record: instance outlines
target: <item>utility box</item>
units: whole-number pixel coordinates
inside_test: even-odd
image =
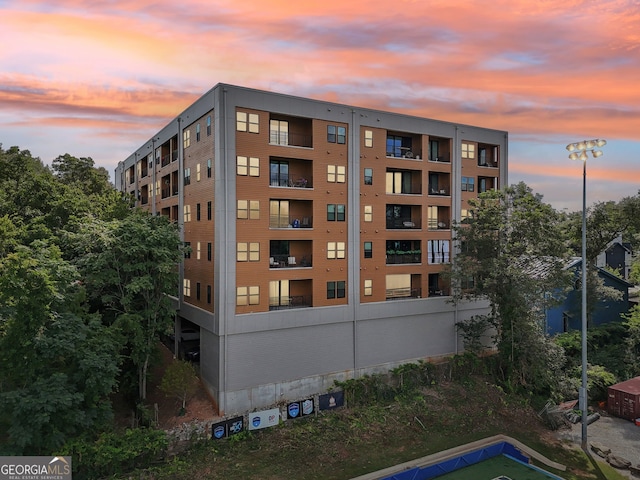
[[[633,421],[640,418],[640,376],[612,386],[608,387],[608,393],[607,410],[609,414]]]

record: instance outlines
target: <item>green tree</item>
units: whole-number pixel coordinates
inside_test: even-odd
[[[628,314],[624,316],[624,323],[628,329],[628,333],[626,339],[626,356],[627,364],[632,368],[628,376],[635,376],[640,375],[640,306],[636,305],[630,310]]]
[[[123,337],[126,345],[126,354],[136,369],[138,397],[142,400],[146,399],[148,370],[159,334],[166,331],[171,324],[175,311],[171,306],[170,296],[176,296],[178,285],[178,265],[183,257],[184,248],[179,236],[178,226],[163,216],[154,216],[136,209],[131,215],[121,221],[105,222],[95,220],[86,224],[77,244],[79,249],[85,249],[80,254],[82,271],[85,276],[88,287],[107,322],[116,325]]]
[[[451,266],[451,278],[454,289],[454,302],[466,299],[488,299],[490,306],[490,314],[479,318],[494,328],[494,339],[498,349],[498,364],[501,380],[511,388],[550,393],[555,389],[564,361],[563,353],[544,333],[544,314],[546,307],[557,301],[556,297],[568,284],[568,277],[564,268],[567,251],[557,212],[524,184],[519,184],[502,190],[482,193],[479,198],[469,202],[473,217],[454,228],[455,240],[461,245]]]
[[[185,361],[177,360],[169,365],[166,370],[161,382],[160,389],[168,396],[176,397],[181,403],[181,408],[183,412],[186,407],[186,403],[190,397],[194,395],[197,390],[198,384],[198,380],[195,368],[191,363]]]
[[[61,258],[59,248],[39,241],[31,247],[20,246],[0,261],[0,401],[0,421],[9,437],[9,453],[49,453],[70,438],[103,424],[112,417],[108,396],[115,388],[118,365],[117,345],[111,333],[96,316],[87,315],[82,309],[84,293],[75,268]]]

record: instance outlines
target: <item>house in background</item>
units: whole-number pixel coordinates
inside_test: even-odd
[[[632,263],[632,251],[630,243],[622,241],[622,235],[620,235],[606,245],[608,246],[597,256],[596,265],[601,268],[605,268],[605,266],[618,270],[620,274],[625,280],[629,280]]]
[[[598,326],[610,322],[621,321],[620,315],[629,311],[629,289],[634,286],[627,281],[613,274],[601,267],[597,267],[599,276],[606,287],[611,287],[623,293],[619,300],[607,299],[600,300],[591,315],[590,326]],[[566,332],[570,330],[580,330],[582,326],[581,319],[581,291],[578,287],[580,282],[576,282],[576,287],[567,294],[562,304],[547,310],[546,315],[546,332],[550,335]],[[582,268],[582,258],[573,258],[565,269],[575,271],[578,279]]]

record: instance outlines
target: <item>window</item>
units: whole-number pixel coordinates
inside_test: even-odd
[[[183,208],[183,220],[185,223],[191,221],[191,212],[190,205],[184,205]]]
[[[412,146],[412,141],[411,137],[404,137],[396,135],[387,135],[386,156],[391,157],[408,157],[412,158],[413,154],[411,150]]]
[[[346,289],[345,285],[345,281],[331,281],[327,283],[327,299],[345,298]]]
[[[211,298],[212,292],[211,285],[207,285],[207,303],[210,304],[211,304]]]
[[[327,221],[345,221],[345,216],[346,206],[343,204],[327,204]]]
[[[207,244],[207,260],[210,261],[212,260],[212,244],[213,243],[209,242]]]
[[[391,171],[386,173],[386,193],[390,194],[395,193],[408,194],[412,193],[411,175],[411,171]]]
[[[373,169],[371,168],[365,168],[364,171],[364,184],[367,185],[372,185]]]
[[[208,220],[212,220],[212,203],[213,202],[209,201],[207,203],[207,218]]]
[[[345,242],[327,242],[327,259],[345,259]]]
[[[346,144],[346,127],[342,127],[333,125],[327,125],[327,142],[331,143]]]
[[[191,177],[191,175],[190,168],[185,168],[184,171],[184,185],[190,185]]]
[[[237,156],[237,175],[252,176],[259,177],[259,158],[253,157]]]
[[[280,145],[288,145],[288,121],[276,120],[272,119],[270,122],[270,143]]]
[[[464,141],[461,145],[461,155],[463,159],[466,158],[472,159],[475,158],[475,145],[470,143],[464,143]]]
[[[436,140],[430,140],[429,143],[429,160],[434,161],[439,161],[439,142]]]
[[[248,114],[245,112],[236,112],[236,127],[238,131],[241,131],[253,133],[259,133],[259,116],[256,114]]]
[[[270,185],[275,186],[289,186],[289,162],[280,160],[270,160]]]
[[[199,221],[201,220],[201,204],[199,203],[197,203],[196,214],[196,220]]]
[[[207,177],[210,178],[211,178],[212,174],[212,161],[213,160],[209,159],[207,161]]]
[[[431,229],[437,229],[438,227],[438,207],[436,206],[429,206],[427,207],[428,211],[428,228]]]
[[[200,163],[197,163],[196,168],[196,180],[198,183],[201,179],[201,167]]]
[[[289,280],[280,280],[276,281],[269,281],[269,302],[270,308],[274,307],[285,306],[289,306],[290,302],[289,291]]]
[[[364,242],[364,258],[372,258],[372,242]]]
[[[190,297],[191,292],[190,291],[190,280],[185,278],[184,280],[183,278],[183,296],[186,297]]]
[[[327,165],[327,181],[333,183],[345,183],[346,177],[346,166]]]
[[[207,116],[206,121],[206,132],[207,136],[210,136],[211,134],[211,125],[212,127],[211,120],[211,116]]]
[[[370,279],[365,279],[364,282],[364,295],[367,296],[371,296],[372,294],[372,280]]]
[[[200,301],[201,291],[201,284],[202,283],[198,282],[196,284],[196,300]]]
[[[190,145],[190,130],[184,130],[183,133],[183,148],[187,149]]]
[[[188,260],[191,256],[191,243],[189,242],[185,242],[184,258]]]
[[[247,287],[237,287],[237,297],[236,304],[237,306],[258,305],[259,303],[259,286],[251,286]]]
[[[489,183],[486,178],[479,178],[479,185],[478,192],[481,193],[485,192],[490,189],[489,184]]]
[[[428,264],[434,264],[449,263],[449,240],[428,240]]]
[[[371,130],[365,130],[364,135],[364,146],[367,147],[373,147],[373,131]]]
[[[473,211],[469,209],[461,209],[461,222],[464,223],[468,223],[469,220],[473,218]]]
[[[237,242],[237,262],[245,262],[249,261],[252,262],[259,261],[260,259],[259,242],[253,242],[249,243],[243,242]]]
[[[463,175],[462,179],[461,190],[463,191],[474,192],[474,183],[475,181],[474,177],[464,177]]]
[[[197,260],[200,260],[201,258],[201,242],[197,242],[196,257]]]
[[[486,157],[487,149],[485,148],[480,148],[479,151],[478,165],[483,166],[487,166],[487,155]]]
[[[270,227],[275,228],[285,228],[289,227],[289,201],[285,200],[270,200]]]
[[[372,206],[370,205],[365,205],[364,208],[364,221],[367,222],[372,222]]]
[[[259,201],[255,200],[237,200],[237,219],[259,219]]]
[[[197,124],[196,125],[196,142],[198,142],[200,141],[201,129],[200,123],[199,123]]]

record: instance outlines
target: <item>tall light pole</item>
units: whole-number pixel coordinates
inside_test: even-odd
[[[583,160],[582,231],[582,299],[581,316],[582,330],[581,334],[582,374],[582,378],[579,399],[579,407],[582,412],[582,448],[587,450],[587,421],[588,415],[587,372],[587,268],[586,245],[586,165],[588,157],[587,152],[591,152],[594,158],[601,156],[603,151],[595,149],[606,145],[606,140],[602,139],[597,139],[593,140],[585,140],[565,146],[570,153],[569,158],[573,160]]]

